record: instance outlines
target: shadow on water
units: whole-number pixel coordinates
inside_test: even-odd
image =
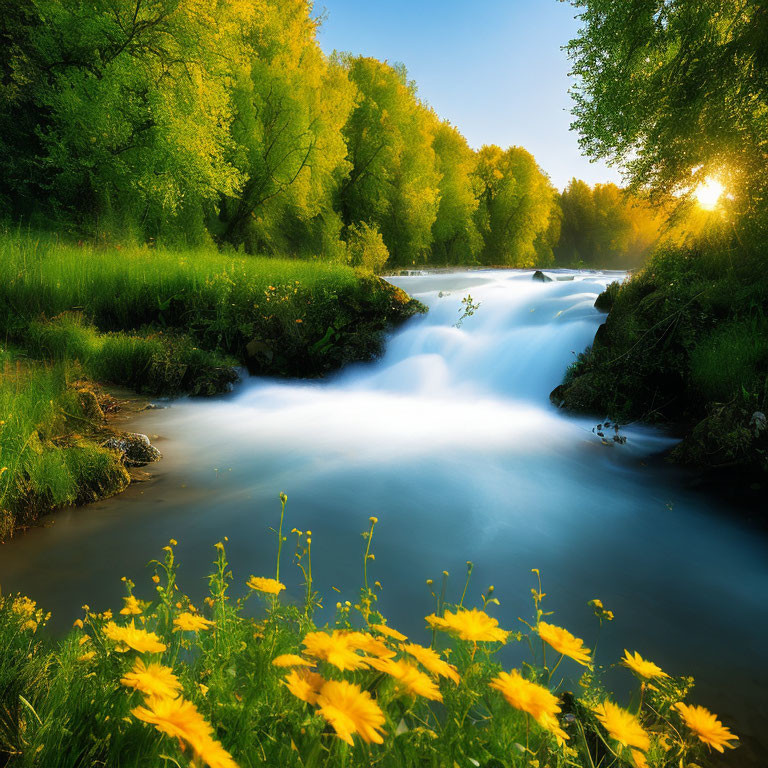
[[[331,610],[337,598],[354,600],[361,577],[361,537],[369,515],[378,516],[373,577],[384,584],[379,604],[396,627],[426,640],[422,617],[433,609],[425,581],[448,569],[454,597],[462,591],[467,559],[477,564],[470,591],[475,597],[492,582],[502,605],[497,613],[504,628],[519,629],[518,616],[530,616],[531,567],[541,568],[549,610],[556,610],[556,620],[594,644],[598,628],[586,601],[598,596],[617,616],[601,633],[598,658],[607,666],[627,647],[651,658],[673,674],[691,674],[698,680],[696,700],[718,712],[742,737],[743,746],[726,764],[759,766],[768,747],[765,731],[767,676],[762,657],[768,626],[768,549],[764,532],[752,530],[726,504],[688,490],[678,473],[654,459],[674,441],[659,430],[628,428],[626,445],[604,446],[593,433],[594,420],[564,416],[549,404],[548,395],[578,351],[585,349],[604,317],[593,308],[594,298],[616,274],[560,273],[574,280],[535,283],[527,271],[478,271],[392,278],[431,307],[429,315],[414,319],[394,334],[381,361],[351,367],[328,380],[307,382],[247,380],[232,395],[212,401],[183,401],[143,416],[136,428],[159,435],[164,458],[151,482],[135,486],[118,499],[58,514],[53,525],[33,531],[0,549],[0,580],[5,590],[22,590],[54,612],[54,628],[66,629],[84,601],[99,609],[118,605],[123,574],[150,588],[144,565],[171,536],[179,539],[180,582],[193,597],[202,594],[215,542],[226,536],[233,569],[242,582],[250,573],[269,575],[274,566],[274,538],[267,530],[277,522],[279,490],[289,494],[287,528],[312,529],[314,574]],[[469,293],[481,307],[457,329],[461,299]],[[616,669],[608,675],[617,692],[627,693],[628,672]],[[284,566],[290,593],[301,595],[299,575]],[[506,650],[508,664],[519,663],[521,647]]]

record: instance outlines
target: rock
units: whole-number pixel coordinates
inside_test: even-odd
[[[555,277],[556,281],[572,281],[574,280],[574,276],[572,275],[560,275]]]
[[[617,280],[608,285],[604,291],[598,295],[593,306],[597,309],[604,312],[609,312],[612,308],[617,295],[620,289],[621,285]]]
[[[149,463],[160,460],[162,456],[158,449],[151,445],[150,439],[147,435],[136,433],[125,433],[121,436],[109,438],[104,445],[109,449],[118,451],[123,454],[125,465],[130,466],[142,466]]]
[[[532,276],[532,279],[537,281],[544,282],[551,282],[552,278],[549,277],[539,270],[536,270]]]

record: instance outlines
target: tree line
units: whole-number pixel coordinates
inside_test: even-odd
[[[530,153],[520,147],[472,149],[459,131],[421,100],[404,67],[366,57],[322,53],[317,40],[318,21],[308,0],[75,0],[4,0],[0,23],[0,218],[33,221],[43,216],[81,228],[191,244],[210,241],[256,253],[319,257],[373,267],[437,263],[451,264],[627,266],[638,262],[657,235],[658,219],[650,207],[609,184],[593,189],[576,180],[560,195]]]

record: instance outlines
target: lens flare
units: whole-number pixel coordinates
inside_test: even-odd
[[[718,181],[712,178],[708,178],[695,189],[694,194],[700,207],[706,210],[713,210],[716,206],[724,192],[724,186]]]

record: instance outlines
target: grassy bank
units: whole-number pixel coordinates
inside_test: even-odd
[[[263,375],[316,376],[352,360],[370,358],[380,350],[382,331],[420,308],[401,291],[373,276],[344,266],[317,262],[251,257],[208,251],[172,251],[142,247],[72,245],[41,237],[7,234],[0,238],[0,332],[44,357],[78,357],[96,376],[156,392],[212,392],[226,387],[227,377],[223,370],[236,361]]]
[[[362,584],[357,599],[337,603],[333,624],[319,628],[313,616],[321,600],[312,577],[312,533],[293,530],[296,562],[301,569],[306,593],[295,602],[280,599],[281,547],[290,519],[280,515],[276,568],[268,575],[233,578],[223,543],[217,543],[208,596],[196,607],[185,593],[172,539],[160,560],[151,562],[151,583],[140,589],[127,580],[124,605],[98,614],[87,606],[69,636],[55,643],[44,635],[45,612],[20,595],[0,598],[0,763],[9,766],[77,768],[94,765],[147,766],[285,766],[289,768],[378,765],[387,768],[454,766],[581,768],[667,768],[705,764],[712,748],[722,751],[738,741],[711,713],[687,703],[692,678],[675,678],[635,653],[599,662],[588,645],[557,625],[547,610],[539,572],[534,570],[532,614],[525,623],[504,611],[492,586],[481,592],[471,582],[471,563],[464,583],[436,586],[429,580],[424,595],[425,629],[411,640],[388,624],[376,607],[381,585],[375,578],[374,517],[363,535]],[[603,679],[609,668],[622,666],[630,696],[626,709],[605,689]],[[583,608],[595,616],[594,633],[609,631],[613,614],[597,599]],[[503,666],[497,655],[503,646],[516,667]]]
[[[243,365],[255,373],[282,376],[317,376],[353,360],[366,360],[379,353],[385,330],[423,308],[400,290],[372,275],[339,265],[240,256],[210,251],[172,251],[142,247],[64,243],[51,236],[7,232],[0,234],[0,338],[16,352],[0,351],[0,515],[0,542],[21,525],[62,504],[77,503],[108,495],[125,486],[125,472],[116,455],[98,446],[86,432],[76,381],[82,377],[158,395],[209,395],[225,391],[236,378],[235,366]]]
[[[551,394],[554,402],[573,410],[584,411],[623,422],[637,420],[673,422],[687,435],[672,455],[677,461],[711,469],[740,468],[768,473],[768,436],[763,415],[768,407],[768,280],[763,269],[761,247],[750,248],[731,237],[711,235],[685,246],[665,246],[656,251],[645,267],[622,285],[615,284],[599,297],[596,306],[610,312],[593,343],[568,371],[564,383]]]
[[[92,501],[122,491],[129,484],[129,475],[116,453],[100,446],[103,429],[101,414],[94,413],[94,394],[91,388],[76,381],[76,370],[66,363],[46,364],[33,362],[0,347],[0,542],[10,537],[18,527],[32,523],[41,515],[59,506]]]

